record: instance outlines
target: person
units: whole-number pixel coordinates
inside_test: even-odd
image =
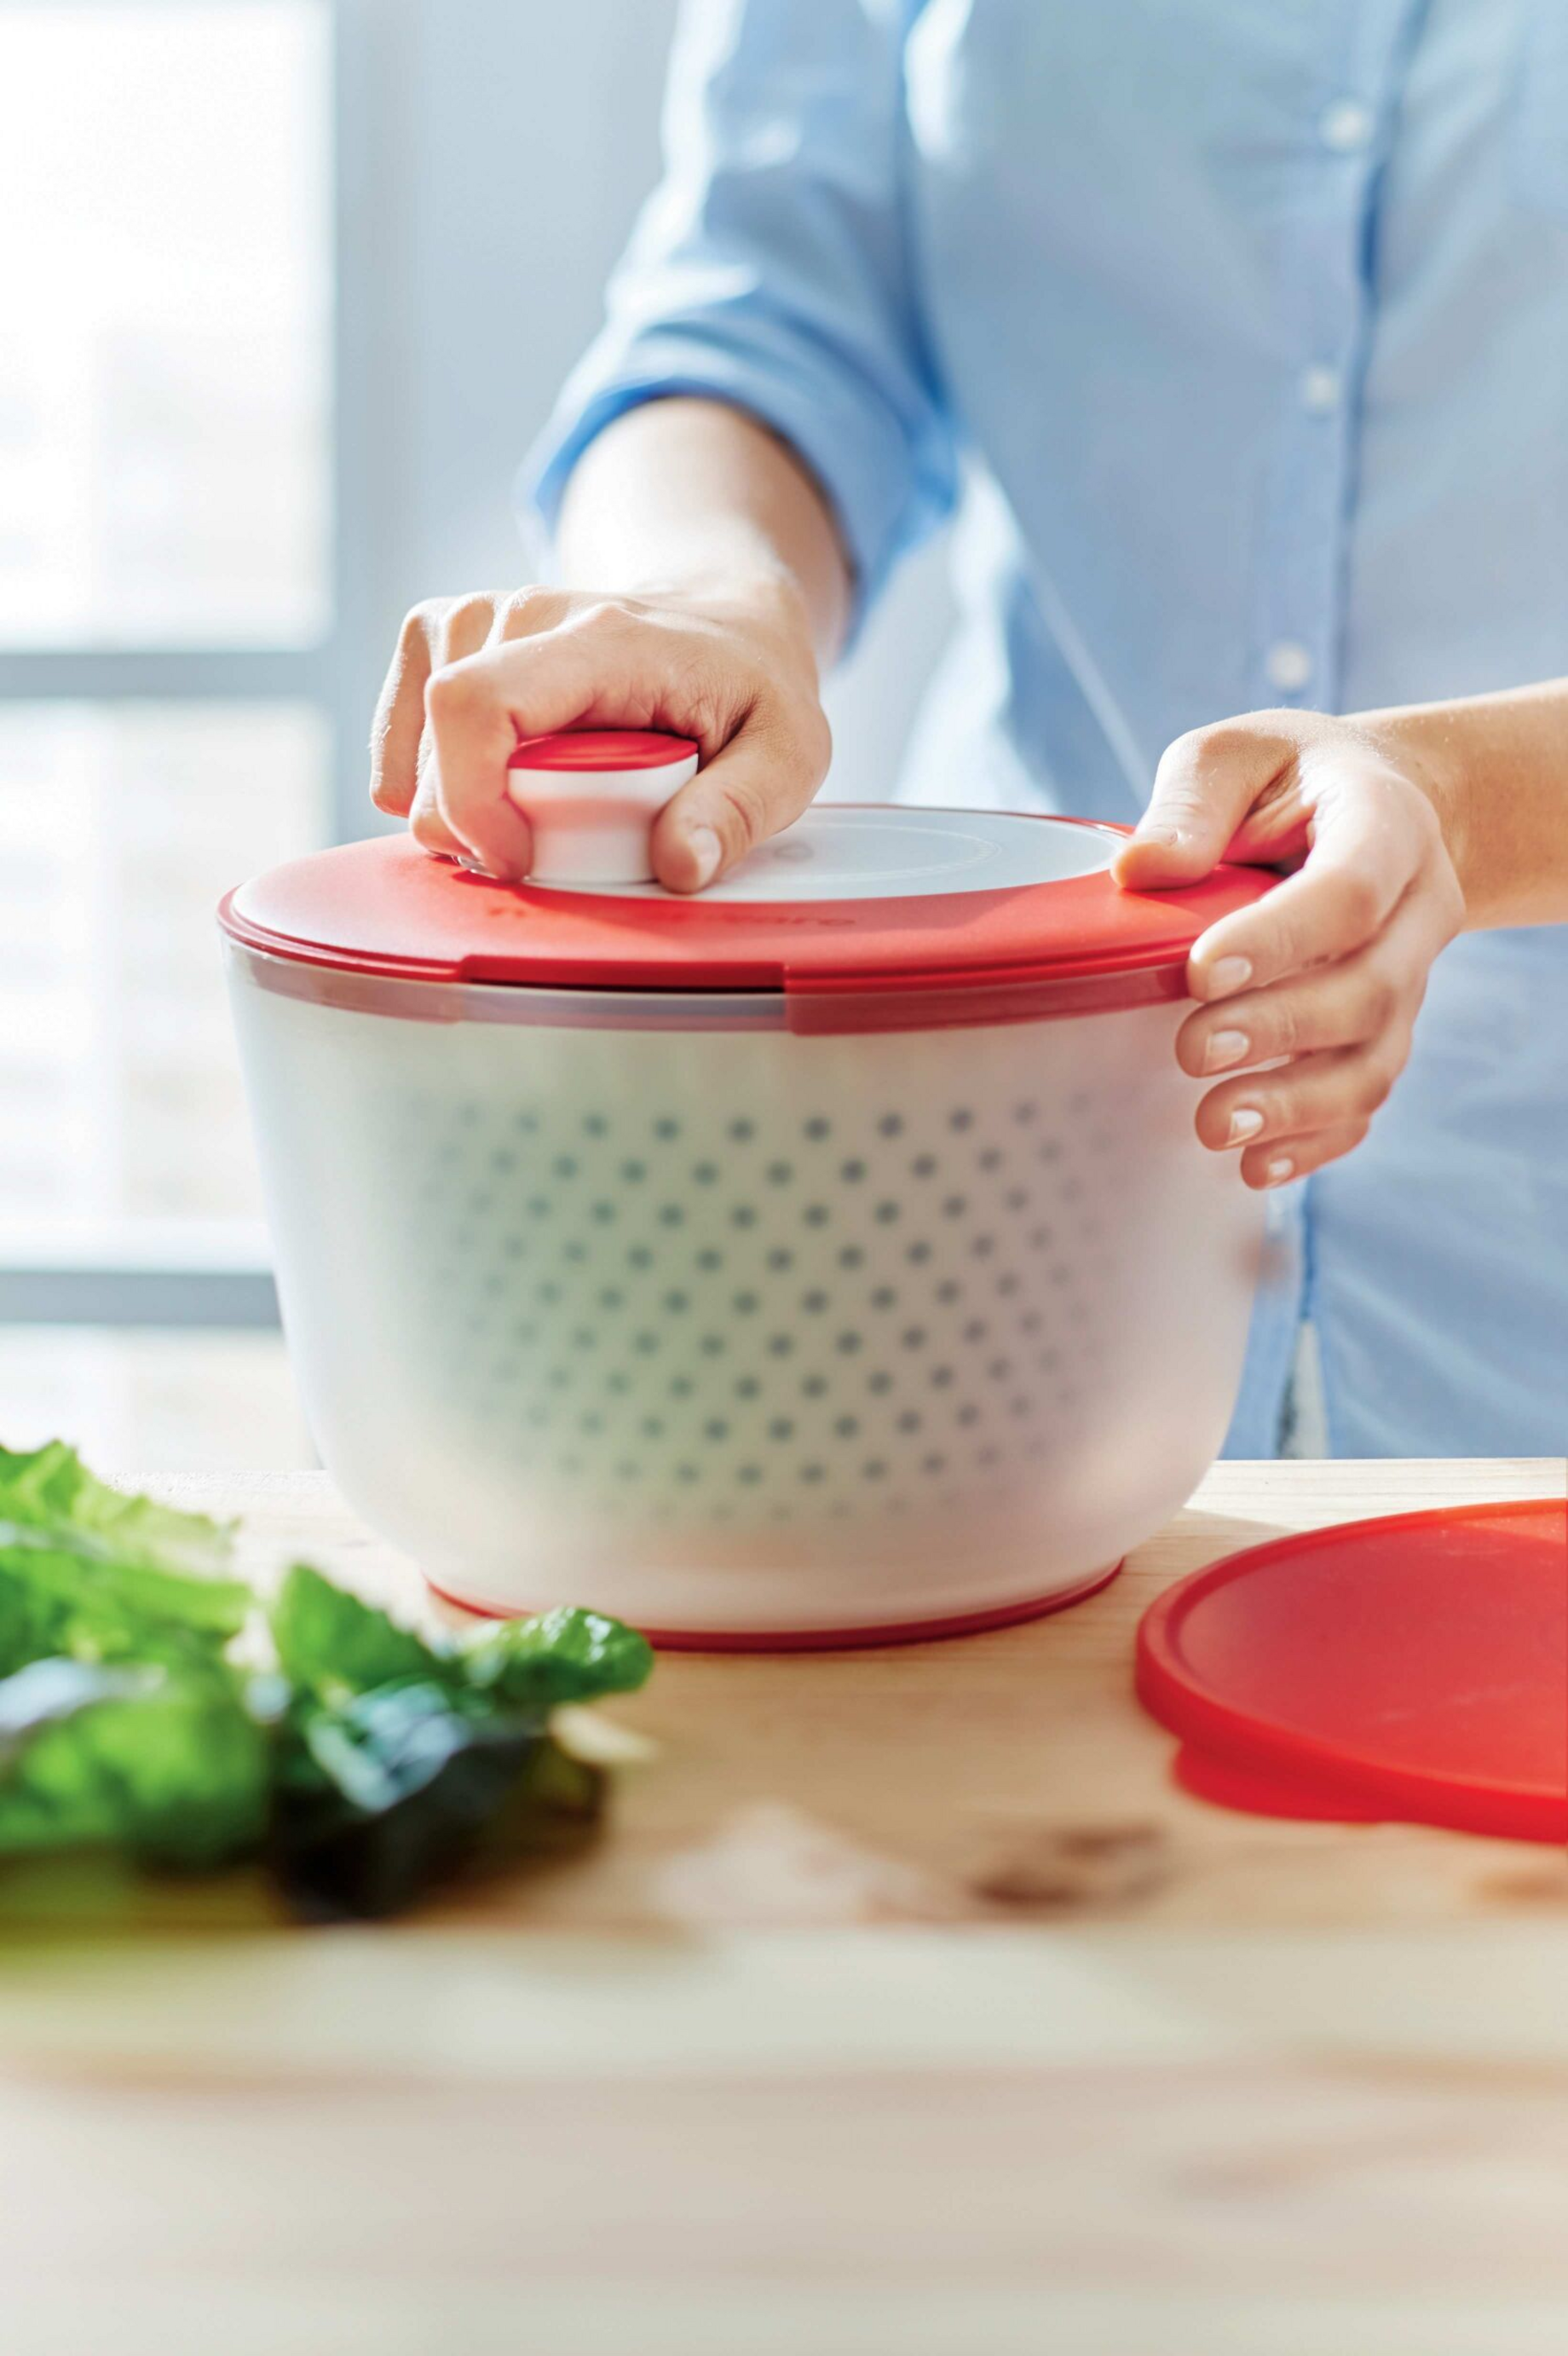
[[[611,286],[607,321],[530,462],[529,495],[554,533],[554,584],[421,605],[405,624],[373,731],[373,796],[426,846],[515,880],[528,870],[528,827],[503,790],[515,736],[570,724],[661,726],[698,739],[703,766],[657,823],[655,866],[673,891],[699,891],[810,801],[830,758],[819,689],[902,554],[953,512],[962,623],[915,734],[905,798],[1138,820],[1117,870],[1128,889],[1175,886],[1227,855],[1293,870],[1267,900],[1213,926],[1193,951],[1180,1061],[1203,1080],[1198,1133],[1271,1196],[1280,1276],[1260,1297],[1230,1452],[1275,1452],[1304,1319],[1317,1336],[1329,1448],[1358,1454],[1560,1453],[1568,1433],[1568,12],[1552,0],[1412,0],[1284,12],[1219,0],[1168,10],[993,0],[697,0],[682,19],[666,111],[667,174]]]

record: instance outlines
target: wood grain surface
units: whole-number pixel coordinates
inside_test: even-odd
[[[1325,1826],[1226,1815],[1171,1785],[1168,1741],[1130,1698],[1131,1636],[1148,1599],[1202,1561],[1288,1527],[1465,1499],[1564,1494],[1568,1467],[1556,1463],[1225,1465],[1104,1594],[1052,1621],[946,1644],[826,1656],[664,1659],[647,1692],[595,1716],[588,1734],[620,1761],[612,1819],[594,1852],[565,1868],[461,1889],[407,1925],[304,1933],[277,1922],[248,1877],[205,1890],[130,1890],[109,1914],[66,1873],[32,1872],[0,1884],[0,2344],[9,2356],[392,2356],[547,2350],[554,2356],[1008,2356],[1049,2349],[1071,2356],[1524,2356],[1568,2347],[1568,1859],[1550,1849],[1398,1826]],[[246,1515],[246,1566],[263,1578],[301,1554],[413,1613],[427,1610],[417,1578],[355,1525],[317,1475],[157,1484],[187,1502]]]

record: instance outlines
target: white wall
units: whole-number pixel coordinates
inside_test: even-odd
[[[418,597],[515,581],[523,562],[508,501],[515,466],[598,320],[602,282],[656,171],[659,89],[677,0],[381,0],[368,12],[375,43],[368,240],[378,257],[371,316],[374,417],[368,475],[375,580],[363,666],[369,698],[400,614]],[[876,797],[891,789],[913,704],[946,626],[943,559],[933,550],[907,570],[830,695],[837,745],[832,791]]]

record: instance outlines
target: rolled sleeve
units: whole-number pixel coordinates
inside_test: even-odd
[[[665,113],[666,173],[609,287],[605,328],[571,377],[522,475],[521,496],[549,530],[577,457],[606,423],[642,401],[678,394],[715,397],[750,412],[793,446],[831,505],[853,568],[856,625],[893,567],[952,508],[955,476],[953,439],[919,323],[904,197],[903,45],[909,0],[688,0],[674,52]]]

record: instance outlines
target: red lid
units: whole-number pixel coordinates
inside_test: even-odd
[[[507,765],[510,769],[597,772],[662,767],[677,764],[697,755],[699,748],[693,740],[652,731],[567,731],[533,735],[519,739]]]
[[[1197,886],[1168,894],[1124,894],[1106,873],[1123,830],[1045,817],[874,805],[819,804],[704,894],[684,898],[646,884],[595,892],[499,884],[421,852],[405,833],[330,850],[272,870],[230,894],[220,915],[230,937],[258,950],[325,969],[414,980],[637,991],[783,991],[792,1028],[870,1030],[1025,1018],[1182,997],[1186,958],[1198,935],[1219,917],[1256,899],[1277,880],[1271,871],[1223,866]]]
[[[1200,1794],[1261,1813],[1419,1822],[1520,1838],[1568,1841],[1568,1502],[1545,1500],[1409,1514],[1296,1535],[1232,1556],[1168,1590],[1147,1612],[1137,1635],[1137,1691],[1146,1707],[1183,1741],[1179,1779]]]

